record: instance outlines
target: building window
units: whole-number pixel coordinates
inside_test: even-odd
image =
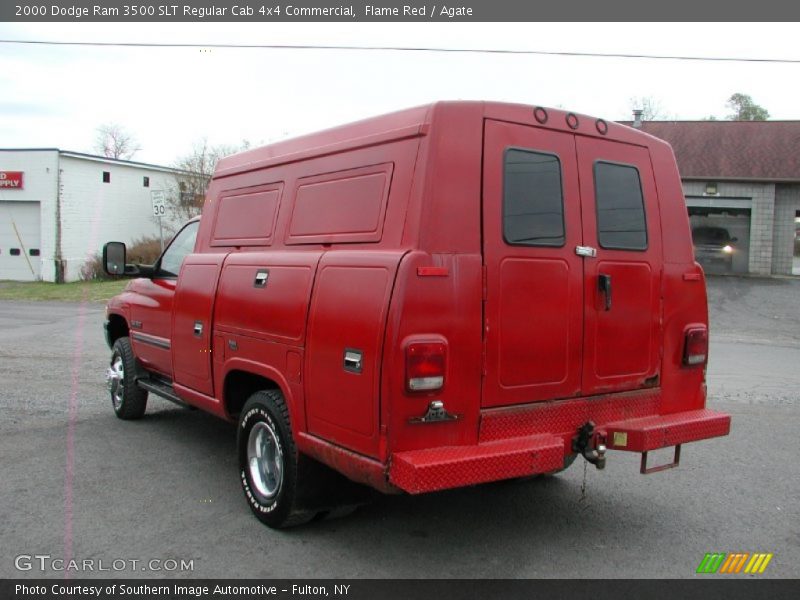
[[[102,180],[105,183],[110,183],[111,177],[110,172],[107,171],[103,171]]]
[[[10,255],[13,256],[19,256],[21,253],[19,248],[11,248],[10,251]]]
[[[40,256],[40,250],[37,248],[33,248],[29,249],[29,255],[33,257],[36,257]]]
[[[634,250],[647,250],[647,235],[644,205],[639,173],[637,169],[632,166],[607,163],[597,161],[595,165],[595,189],[598,239],[601,247],[609,249]]]
[[[562,246],[565,242],[565,234],[560,161],[555,155],[517,149],[508,149],[505,154],[504,168],[503,221],[504,238],[508,244],[534,246]]]
[[[143,187],[150,187],[150,179],[148,176],[144,176],[143,179]]]

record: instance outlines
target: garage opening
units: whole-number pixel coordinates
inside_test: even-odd
[[[696,259],[707,273],[748,273],[751,211],[749,208],[725,208],[692,206],[688,208]]]
[[[31,281],[40,279],[41,260],[39,256],[40,242],[40,202],[12,201],[0,201],[0,280]],[[32,249],[36,253],[29,253]]]

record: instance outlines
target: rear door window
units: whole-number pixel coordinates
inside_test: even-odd
[[[598,238],[600,246],[607,249],[636,250],[647,250],[647,231],[640,175],[636,167],[632,166],[598,161],[594,167]]]
[[[504,156],[503,229],[505,241],[512,245],[541,246],[563,246],[565,242],[564,212],[560,161],[556,155],[528,150],[508,148]]]

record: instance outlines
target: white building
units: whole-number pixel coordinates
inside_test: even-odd
[[[80,278],[81,268],[87,259],[99,251],[105,242],[111,240],[122,241],[128,244],[143,236],[159,236],[159,224],[153,213],[151,191],[162,190],[173,195],[178,193],[180,171],[160,166],[47,148],[43,149],[0,149],[0,280],[33,281],[74,281]]]

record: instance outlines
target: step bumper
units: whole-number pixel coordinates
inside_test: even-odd
[[[565,449],[574,434],[563,435],[541,434],[490,441],[471,446],[450,446],[396,453],[392,455],[389,470],[389,480],[394,486],[412,494],[417,494],[555,471],[564,467]],[[646,453],[652,450],[727,435],[730,430],[730,416],[716,411],[703,409],[666,415],[654,415],[604,423],[597,428],[598,433],[605,441],[608,449]]]
[[[537,435],[521,438],[514,438],[469,446],[451,446],[396,453],[392,455],[389,476],[391,483],[408,493],[416,494],[554,471],[564,466],[564,438],[548,435]]]
[[[666,415],[656,415],[607,423],[599,427],[606,433],[606,446],[610,449],[639,452],[644,452],[700,440],[727,435],[730,430],[730,415],[707,409],[703,409]]]

